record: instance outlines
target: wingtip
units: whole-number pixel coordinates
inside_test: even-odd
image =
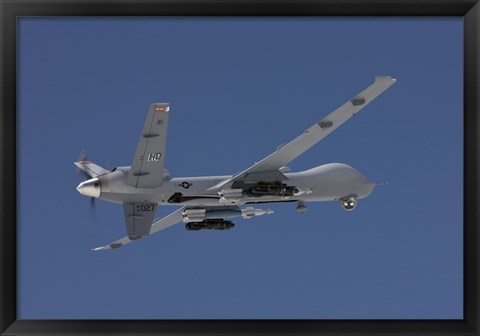
[[[123,245],[123,243],[111,243],[111,244],[95,248],[91,249],[95,251],[104,250],[109,250],[121,248]]]
[[[104,246],[100,247],[92,248],[92,251],[97,251],[109,249],[109,247],[107,246]]]
[[[387,80],[394,83],[398,80],[397,79],[391,76],[377,76],[376,75],[375,80]]]

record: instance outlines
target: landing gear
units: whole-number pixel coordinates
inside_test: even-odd
[[[357,195],[353,194],[349,195],[340,199],[340,205],[347,211],[351,211],[356,207],[357,203]]]
[[[297,206],[296,209],[298,212],[303,213],[307,211],[308,209],[305,205],[303,201],[299,201]]]

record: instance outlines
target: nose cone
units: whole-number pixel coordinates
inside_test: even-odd
[[[366,197],[368,196],[372,193],[376,186],[376,184],[369,182],[367,182],[365,188],[366,189],[365,192],[365,196],[362,197]]]
[[[100,196],[101,190],[101,186],[100,182],[98,178],[94,178],[83,182],[79,184],[77,188],[76,188],[79,193],[85,196],[93,197],[97,198]]]

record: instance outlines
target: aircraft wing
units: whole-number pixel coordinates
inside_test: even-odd
[[[143,236],[148,235],[153,224],[154,217],[158,204],[152,203],[123,203],[124,210],[124,214],[125,218],[127,235],[132,239],[134,237],[139,237]]]
[[[183,218],[182,212],[186,209],[183,207],[178,209],[172,213],[162,218],[157,220],[151,225],[150,230],[148,236],[154,233],[162,230],[174,225],[177,223],[182,222]],[[128,236],[126,236],[114,242],[104,246],[92,249],[96,251],[101,250],[107,250],[119,248],[126,244],[133,242],[142,238],[142,237],[135,236],[133,239]]]
[[[302,134],[290,142],[280,147],[274,152],[265,158],[227,180],[223,181],[208,190],[219,190],[236,181],[253,180],[257,178],[279,177],[284,176],[278,170],[299,156],[325,137],[356,114],[367,105],[396,82],[396,79],[386,76],[376,77],[374,83],[360,93],[323,119],[309,128]]]
[[[109,171],[94,163],[89,161],[77,161],[79,162],[74,162],[74,163],[78,169],[82,171],[90,177],[94,178],[103,175],[107,173],[109,173]]]
[[[150,104],[149,111],[144,125],[127,180],[128,185],[140,188],[150,188],[159,187],[163,181],[166,142],[169,108],[169,104],[163,103]]]

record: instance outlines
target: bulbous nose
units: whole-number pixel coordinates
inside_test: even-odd
[[[85,196],[93,197],[97,198],[100,196],[101,190],[101,186],[100,182],[98,178],[93,178],[91,179],[83,182],[78,185],[76,189],[81,194]]]

